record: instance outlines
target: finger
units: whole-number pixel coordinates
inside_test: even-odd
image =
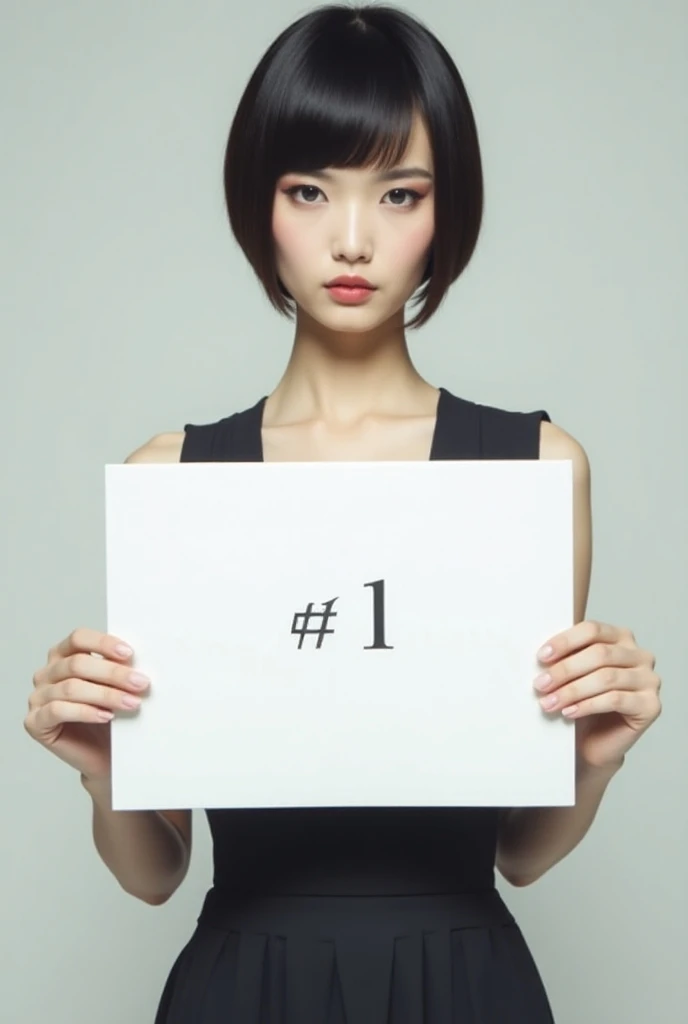
[[[545,711],[558,711],[563,708],[594,697],[614,691],[626,691],[637,694],[640,690],[646,687],[645,669],[636,667],[631,669],[605,668],[586,675],[580,679],[554,690],[540,697],[540,703]]]
[[[72,677],[52,685],[40,687],[33,691],[29,701],[30,708],[38,708],[52,702],[62,703],[67,702],[92,705],[107,710],[133,709],[140,706],[141,698],[132,692],[108,685],[99,685],[80,678]]]
[[[128,660],[134,652],[126,642],[115,636],[85,627],[78,627],[63,640],[49,651],[47,661],[58,660],[79,652],[100,654],[103,658],[114,658],[120,662]],[[128,653],[121,653],[118,649],[121,644]]]
[[[585,620],[575,625],[569,629],[551,638],[538,653],[538,659],[543,662],[549,664],[556,662],[576,651],[596,643],[616,644],[622,639],[622,632],[618,627],[604,623],[590,620]]]
[[[542,692],[550,692],[573,680],[581,678],[602,668],[614,669],[631,669],[642,663],[636,651],[617,644],[595,643],[589,647],[565,658],[555,664],[549,665],[546,670],[535,679],[536,688]]]
[[[645,665],[652,670],[654,670],[656,666],[656,657],[651,651],[641,648],[636,648],[636,654],[639,662]]]
[[[146,676],[124,665],[118,665],[109,660],[94,657],[89,654],[77,653],[51,663],[42,670],[40,677],[43,685],[56,685],[68,679],[80,679],[128,690],[139,691],[147,688],[150,682]]]
[[[69,678],[82,679],[88,681],[122,688],[138,690],[144,689],[151,683],[147,676],[124,665],[119,665],[108,659],[96,658],[89,654],[77,653],[54,662],[47,666],[43,673],[43,679],[46,684],[56,684]]]
[[[114,718],[114,712],[89,705],[63,701],[51,701],[41,707],[31,710],[27,715],[24,722],[27,732],[36,739],[40,739],[41,735],[54,730],[58,726],[70,723],[101,724]]]
[[[659,715],[659,709],[656,695],[636,691],[614,690],[579,702],[562,709],[562,713],[568,718],[582,718],[597,714],[615,712],[623,716],[627,721],[629,728],[633,728],[634,724],[643,727]]]

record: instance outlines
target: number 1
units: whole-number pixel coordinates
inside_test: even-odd
[[[365,587],[372,587],[374,598],[373,603],[374,637],[373,644],[363,648],[367,650],[380,649],[393,649],[393,645],[387,645],[385,642],[385,623],[384,590],[385,581],[382,579],[376,581],[364,584]]]

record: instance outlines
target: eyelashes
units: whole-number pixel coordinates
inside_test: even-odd
[[[387,196],[394,194],[402,194],[411,197],[412,203],[392,203],[384,204],[401,209],[413,209],[424,198],[422,194],[415,190],[407,188],[395,188],[384,194]],[[295,185],[283,190],[284,194],[290,197],[294,205],[320,205],[313,202],[299,202],[295,199],[298,193],[309,192],[322,193],[322,190],[317,186],[301,184],[302,185]]]

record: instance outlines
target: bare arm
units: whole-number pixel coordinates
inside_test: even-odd
[[[586,834],[594,820],[607,786],[618,769],[601,769],[576,763],[576,803],[569,807],[520,807],[506,809],[501,815],[496,864],[501,873],[512,885],[521,886],[531,884],[574,849]],[[592,563],[592,540],[590,470],[586,454],[577,441],[556,425],[544,422],[541,434],[541,458],[572,459],[574,486],[574,589],[575,621],[580,623],[585,618]]]
[[[111,805],[111,789],[109,780],[90,780],[82,775],[82,784],[93,800],[92,832],[95,845],[101,858],[126,892],[152,905],[159,905],[167,901],[185,878],[189,866],[191,850],[191,812],[187,810],[165,811],[136,810],[132,811],[113,811]]]
[[[574,806],[534,807],[519,807],[509,809],[502,818],[498,845],[497,866],[504,877],[512,884],[519,887],[531,884],[560,861],[577,846],[587,833],[595,817],[607,787],[618,769],[604,769],[578,765],[576,773],[576,801]]]
[[[126,892],[152,905],[160,905],[170,897],[186,876],[190,860],[192,843],[192,818],[190,810],[153,811],[112,811],[110,779],[90,779],[82,775],[80,781],[93,800],[92,832],[95,845],[101,858]],[[178,463],[183,434],[160,434],[127,457],[125,463]]]

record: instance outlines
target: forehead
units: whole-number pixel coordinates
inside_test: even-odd
[[[413,114],[412,125],[407,151],[408,152],[412,151],[424,154],[428,159],[432,159],[430,139],[424,119],[418,111]]]
[[[406,149],[400,161],[406,164],[420,164],[433,172],[432,153],[429,135],[424,120],[417,111],[413,117],[411,131]]]

